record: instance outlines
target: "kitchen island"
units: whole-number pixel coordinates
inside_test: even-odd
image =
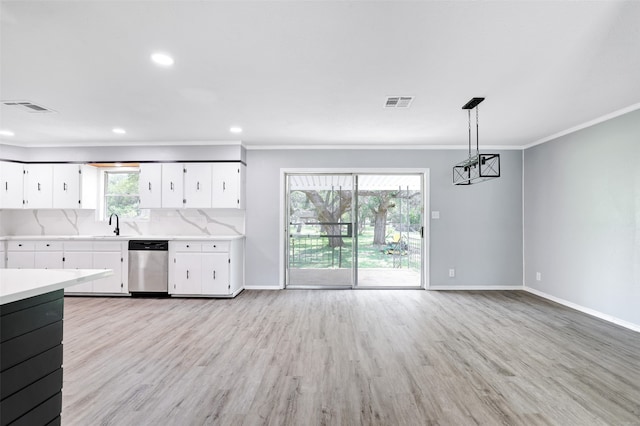
[[[91,269],[71,270],[47,269],[0,269],[0,425],[16,424],[33,425],[60,424],[62,377],[62,347],[64,295],[64,288],[90,280],[106,277],[112,274],[112,270],[95,270]]]

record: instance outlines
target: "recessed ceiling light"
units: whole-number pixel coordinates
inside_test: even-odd
[[[113,133],[120,134],[126,134],[126,130],[121,128],[113,128],[112,131]]]
[[[15,133],[9,130],[0,130],[0,135],[3,136],[7,136],[12,137],[10,136],[15,136]]]
[[[242,132],[242,128],[235,126],[230,128],[230,132],[235,133],[240,133]]]
[[[151,55],[151,57],[152,61],[156,63],[158,65],[168,67],[168,66],[172,66],[174,63],[174,59],[170,56],[164,53],[155,53]]]

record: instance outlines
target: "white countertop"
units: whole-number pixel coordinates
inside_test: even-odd
[[[2,305],[58,290],[88,281],[109,276],[113,274],[113,270],[93,269],[0,269],[0,305]]]
[[[185,240],[232,240],[245,238],[244,235],[158,235],[122,235],[118,236],[112,235],[26,235],[19,235],[17,236],[1,236],[0,241],[4,240],[9,241],[13,240],[34,241],[40,241],[45,240],[49,241],[80,240],[108,240],[115,241],[144,240],[172,240],[176,241]]]

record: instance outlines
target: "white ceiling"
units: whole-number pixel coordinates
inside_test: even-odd
[[[27,100],[57,111],[50,114],[32,114],[0,106],[0,129],[11,130],[16,136],[0,136],[0,143],[27,146],[220,143],[240,140],[246,147],[320,145],[351,146],[357,145],[458,146],[467,144],[467,114],[460,108],[472,97],[487,97],[480,107],[480,147],[523,147],[616,111],[640,108],[640,1],[290,1],[50,1],[1,1],[0,20],[0,100]],[[410,109],[383,109],[386,95],[415,95]],[[148,58],[157,50],[172,53],[176,64],[171,68],[158,68]],[[240,135],[229,133],[231,125],[244,128]],[[122,126],[128,134],[116,135],[110,129]]]

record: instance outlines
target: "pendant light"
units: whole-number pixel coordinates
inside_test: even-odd
[[[453,166],[453,185],[468,185],[499,177],[500,177],[500,154],[480,154],[479,150],[478,121],[478,106],[485,98],[474,97],[461,108],[468,111],[468,116],[469,147],[467,159]],[[472,156],[471,143],[471,110],[476,109],[476,150]]]

